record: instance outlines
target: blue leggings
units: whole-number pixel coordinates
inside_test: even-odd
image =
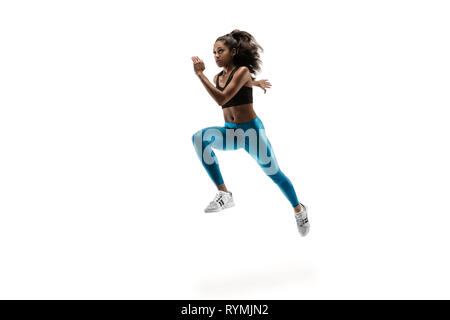
[[[212,148],[219,150],[236,150],[243,147],[257,162],[267,176],[271,178],[278,186],[294,208],[299,204],[293,185],[286,175],[280,170],[272,147],[265,133],[265,129],[263,123],[257,116],[255,119],[241,124],[226,122],[224,127],[216,126],[204,128],[196,132],[192,137],[192,141],[197,154],[208,174],[216,186],[220,185],[224,183],[219,167],[218,160]]]

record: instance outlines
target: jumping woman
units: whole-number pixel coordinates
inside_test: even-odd
[[[253,108],[252,86],[257,86],[265,90],[271,86],[267,80],[257,80],[251,74],[261,70],[259,50],[263,52],[263,48],[257,43],[252,35],[247,32],[235,29],[230,33],[220,37],[214,43],[213,53],[218,66],[222,67],[222,71],[214,77],[215,87],[203,73],[205,66],[202,60],[196,56],[192,57],[194,71],[212,98],[222,107],[225,123],[224,127],[218,126],[210,127],[199,130],[191,137],[197,154],[208,174],[218,189],[217,194],[204,211],[209,212],[216,212],[234,206],[232,192],[227,189],[220,171],[218,160],[212,148],[219,150],[235,150],[243,148],[255,159],[266,175],[276,183],[293,208],[299,233],[304,237],[308,234],[310,226],[308,219],[306,206],[299,202],[292,183],[279,167],[272,147],[265,133],[265,128],[261,120],[256,114]]]

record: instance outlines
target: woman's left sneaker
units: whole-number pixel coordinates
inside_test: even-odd
[[[233,199],[232,193],[229,191],[227,192],[219,190],[216,195],[215,197],[205,209],[204,211],[207,213],[212,212],[217,212],[227,208],[229,208],[235,205]]]
[[[301,211],[295,214],[298,230],[302,237],[307,235],[309,231],[310,227],[309,220],[308,222],[307,210],[306,206],[301,203],[299,203],[301,206]]]

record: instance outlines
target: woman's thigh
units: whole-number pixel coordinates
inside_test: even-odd
[[[218,150],[236,150],[237,146],[235,143],[230,143],[229,138],[227,143],[227,129],[229,128],[218,126],[212,126],[200,130],[195,133],[193,138],[198,148],[200,143],[201,145],[200,149],[204,149],[208,147],[211,147]]]
[[[246,139],[245,144],[245,149],[257,162],[263,170],[267,175],[274,175],[279,171],[279,167],[274,151],[270,142],[266,135],[264,128],[256,128],[254,130],[256,134],[256,139]]]

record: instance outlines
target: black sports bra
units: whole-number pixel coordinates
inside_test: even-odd
[[[242,86],[240,90],[225,104],[222,107],[222,109],[229,107],[230,107],[243,104],[253,103],[252,88],[253,87]],[[224,87],[222,89],[219,85],[218,80],[219,82],[219,76],[223,75],[223,71],[220,72],[217,77],[216,82],[216,86],[219,90],[223,91],[228,84],[231,80],[235,71],[240,67],[236,65],[236,67],[231,73]]]

